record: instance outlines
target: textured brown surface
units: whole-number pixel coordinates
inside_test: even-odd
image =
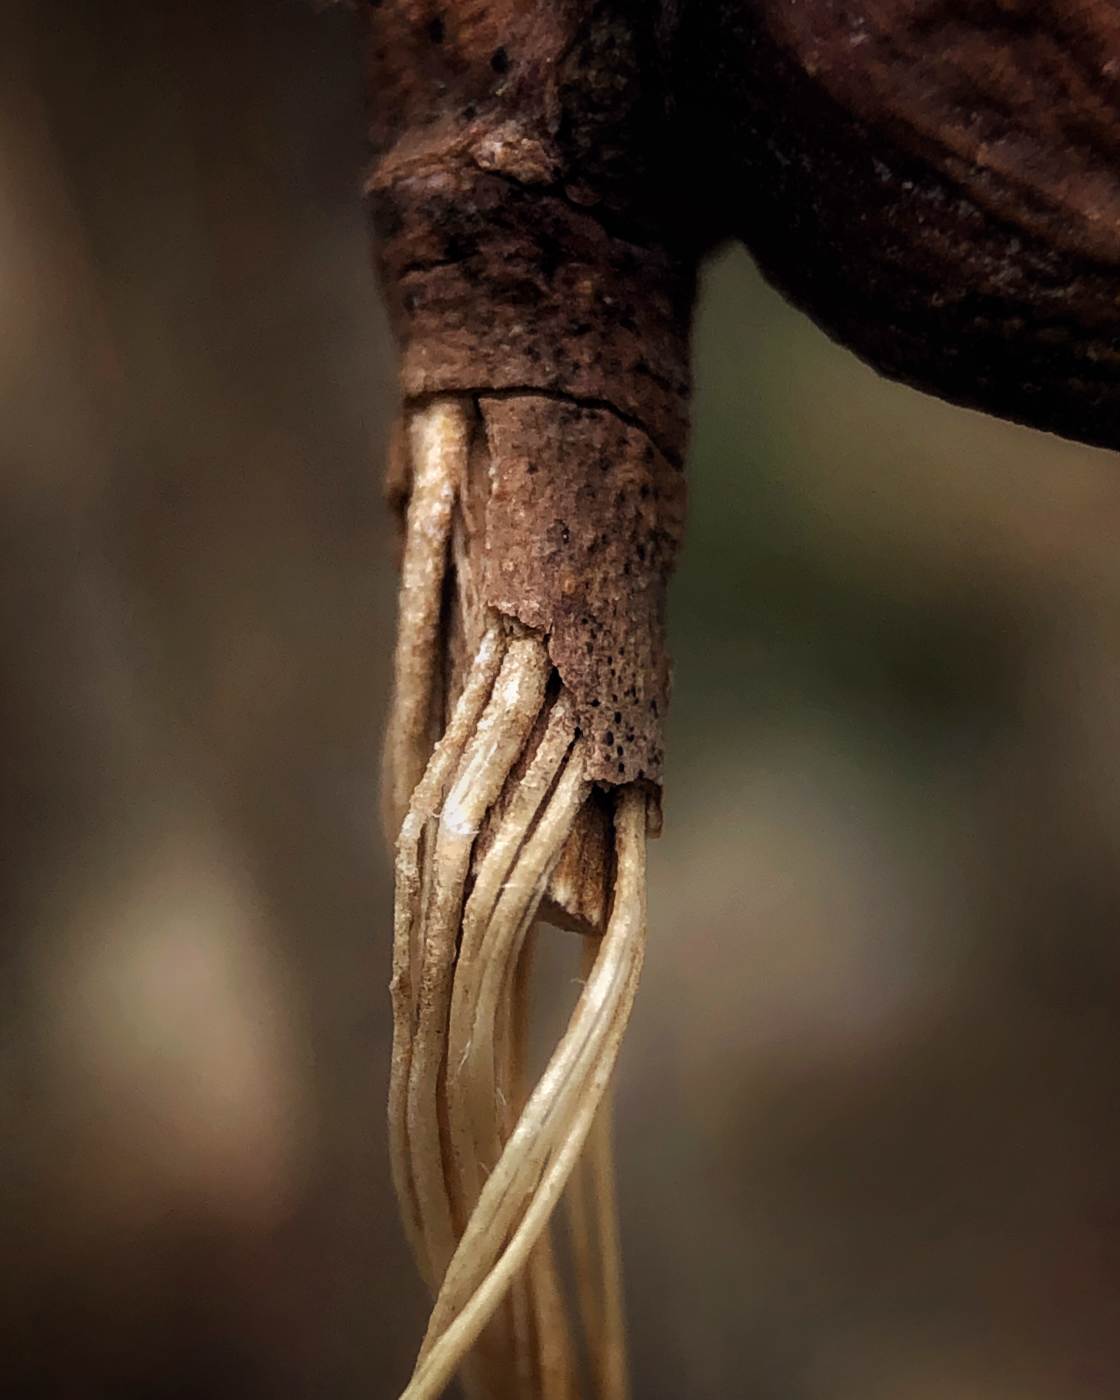
[[[489,465],[489,498],[485,507],[485,602],[547,634],[551,656],[579,706],[582,727],[592,740],[589,777],[614,784],[660,778],[669,668],[664,643],[664,588],[681,531],[688,394],[688,336],[696,256],[675,246],[657,157],[664,88],[655,56],[655,8],[577,0],[570,3],[467,0],[445,5],[389,0],[369,13],[367,60],[374,162],[368,185],[382,274],[400,346],[402,397],[413,404],[440,394],[464,395],[479,403]]]
[[[383,244],[383,265],[402,348],[402,391],[409,398],[440,392],[528,388],[606,404],[647,430],[669,456],[682,460],[686,430],[688,382],[686,333],[691,285],[663,248],[647,246],[609,233],[595,216],[561,198],[476,169],[455,167],[408,176],[379,198],[380,209],[410,231]]]
[[[548,634],[551,657],[579,705],[581,726],[595,745],[588,776],[611,783],[661,778],[661,726],[668,698],[668,666],[663,646],[665,587],[684,524],[683,474],[658,453],[646,436],[609,412],[521,394],[508,399],[482,398],[481,409],[490,449],[492,488],[487,514],[485,592],[489,603]]]
[[[693,291],[694,257],[677,253],[666,233],[665,182],[647,169],[658,151],[663,87],[652,54],[652,15],[622,4],[471,1],[439,6],[390,0],[371,16],[367,60],[375,164],[368,184],[384,281],[402,351],[402,388],[406,397],[528,387],[610,406],[647,430],[668,456],[683,458],[688,396],[687,332]]]
[[[828,330],[886,373],[961,402],[1100,444],[1120,445],[1120,11],[1108,0],[701,0],[633,5],[625,0],[388,0],[368,10],[367,72],[375,159],[368,186],[382,269],[401,349],[405,400],[455,392],[481,401],[495,477],[487,524],[487,599],[550,636],[550,649],[596,743],[595,776],[607,782],[657,777],[668,670],[662,639],[663,587],[679,534],[688,393],[687,335],[696,264],[705,248],[731,232],[745,239],[767,273]]]
[[[713,235],[734,232],[748,243],[768,275],[830,332],[885,373],[960,402],[1089,441],[1120,447],[1120,10],[1112,0],[727,0],[693,0],[684,6],[673,49],[679,119],[671,163],[689,168]]]
[[[774,37],[795,56],[803,69],[834,99],[875,132],[899,142],[956,181],[976,205],[1071,254],[1115,265],[1120,259],[1120,7],[1112,0],[991,0],[961,4],[959,0],[860,0],[859,4],[766,2],[763,7]]]

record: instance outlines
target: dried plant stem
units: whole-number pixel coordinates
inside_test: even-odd
[[[394,1178],[409,1238],[435,1303],[407,1397],[436,1397],[459,1368],[471,1395],[573,1400],[579,1393],[577,1352],[547,1224],[595,1122],[591,1226],[576,1251],[593,1394],[611,1400],[625,1396],[619,1279],[606,1128],[598,1113],[632,1003],[643,947],[646,796],[636,784],[617,788],[600,867],[614,870],[603,936],[587,939],[595,954],[569,1025],[535,1088],[524,1094],[531,932],[554,872],[593,794],[575,704],[554,673],[545,636],[479,604],[477,526],[467,508],[473,422],[468,401],[434,400],[410,422],[411,492],[407,515],[395,697],[388,752],[390,805],[401,817],[397,849],[393,980],[394,1042],[390,1091],[390,1125]],[[441,711],[457,690],[442,736],[435,742]]]

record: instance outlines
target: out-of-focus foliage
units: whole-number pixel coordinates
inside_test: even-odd
[[[0,1198],[10,1225],[2,1294],[6,1380],[17,1395],[390,1397],[406,1373],[425,1313],[391,1203],[382,1124],[388,1035],[389,883],[377,822],[377,758],[393,613],[391,541],[378,498],[393,375],[359,204],[363,120],[348,15],[286,0],[53,7],[13,3],[0,59],[0,412],[6,889]],[[665,837],[654,851],[651,954],[619,1086],[620,1169],[637,1398],[751,1396],[759,1400],[1077,1400],[1120,1392],[1117,1091],[1120,1087],[1120,476],[1116,459],[957,411],[877,380],[778,301],[736,252],[712,266],[699,318],[691,525],[671,618],[677,664]],[[574,964],[559,933],[542,966],[566,997]]]

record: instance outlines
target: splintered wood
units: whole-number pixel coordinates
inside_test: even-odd
[[[664,582],[679,526],[679,474],[620,425],[552,401],[480,403],[449,396],[408,414],[405,531],[394,701],[387,752],[387,787],[398,836],[392,995],[395,1021],[389,1116],[394,1177],[410,1242],[436,1301],[407,1396],[437,1396],[458,1367],[469,1390],[479,1396],[625,1395],[624,1343],[608,1126],[597,1126],[569,1228],[578,1286],[570,1303],[547,1227],[599,1113],[634,995],[644,942],[644,845],[658,767],[667,675],[659,645]],[[535,1088],[525,1086],[525,1023],[534,921],[543,912],[583,934],[590,950],[586,979],[565,1032]],[[549,453],[560,429],[569,447],[563,482],[527,493],[534,439]],[[604,494],[620,522],[610,542],[602,540]]]

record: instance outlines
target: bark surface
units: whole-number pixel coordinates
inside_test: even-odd
[[[1120,448],[1120,8],[1111,0],[747,0],[689,0],[680,8],[672,65],[677,106],[674,161],[693,153],[697,200],[705,200],[710,233],[744,238],[769,277],[828,331],[884,373],[957,402],[1086,441]]]
[[[669,669],[664,644],[664,591],[683,527],[689,329],[696,251],[677,237],[658,157],[665,145],[665,86],[654,7],[578,2],[431,4],[390,0],[370,11],[368,57],[374,166],[368,183],[382,272],[401,349],[401,382],[405,405],[455,393],[478,403],[487,440],[491,490],[484,504],[485,602],[547,635],[552,661],[576,700],[588,745],[587,777],[610,784],[660,780]]]

